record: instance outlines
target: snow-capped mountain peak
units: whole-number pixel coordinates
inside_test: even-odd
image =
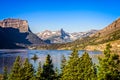
[[[84,32],[79,32],[69,33],[65,31],[62,29],[61,30],[55,31],[46,30],[42,32],[38,33],[37,32],[37,36],[44,40],[50,40],[51,43],[62,43],[71,42],[77,39],[88,36],[97,32],[97,30],[92,30]]]

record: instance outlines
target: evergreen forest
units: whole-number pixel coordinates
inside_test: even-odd
[[[56,67],[55,69],[54,66],[52,62],[51,56],[49,54],[47,55],[45,63],[42,66],[40,61],[39,64],[39,65],[37,70],[35,71],[32,64],[30,63],[29,62],[28,58],[26,58],[24,62],[21,62],[21,60],[20,56],[17,57],[9,74],[7,68],[8,67],[4,67],[3,79],[1,80],[120,80],[120,60],[119,55],[118,55],[114,53],[110,50],[111,46],[110,44],[107,44],[105,50],[104,48],[103,56],[98,58],[99,60],[99,64],[94,64],[92,61],[92,60],[87,52],[84,52],[82,56],[80,57],[78,54],[78,50],[76,49],[74,49],[70,56],[68,60],[67,61],[64,55],[62,57],[61,64],[61,68],[59,71]]]

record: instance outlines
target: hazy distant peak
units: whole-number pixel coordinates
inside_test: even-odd
[[[45,31],[37,33],[37,36],[44,40],[49,40],[53,43],[62,43],[71,42],[77,39],[88,36],[98,31],[93,29],[92,30],[84,32],[76,32],[72,33],[66,32],[62,27],[60,30],[56,31],[45,30]]]

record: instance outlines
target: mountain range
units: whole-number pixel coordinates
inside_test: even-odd
[[[58,44],[56,48],[55,46],[54,48],[59,49],[71,49],[76,46],[80,51],[80,49],[91,50],[99,50],[101,51],[105,49],[106,44],[110,43],[112,46],[112,50],[116,51],[120,51],[119,48],[120,50],[120,18],[118,18],[118,19],[114,21],[106,27],[100,30],[94,34],[92,34],[86,37],[80,38],[72,42],[64,44],[63,44],[60,45],[60,43],[58,47]],[[54,45],[50,46],[50,49],[52,46]]]
[[[114,50],[118,51],[120,47],[120,18],[114,21],[106,27],[105,28],[98,31],[99,30],[92,30],[84,32],[80,32],[70,33],[63,30],[63,29],[56,31],[45,30],[45,31],[35,34],[30,30],[27,20],[23,20],[17,19],[7,18],[9,19],[5,19],[1,21],[0,22],[0,49],[5,49],[26,48],[30,48],[35,47],[37,49],[71,49],[76,46],[78,49],[93,50],[102,50],[104,49],[106,44],[110,42],[113,47],[113,51]]]
[[[99,30],[92,30],[84,32],[77,32],[71,33],[67,32],[62,29],[61,29],[57,31],[55,31],[45,30],[45,31],[37,33],[36,35],[40,38],[44,40],[45,41],[49,41],[51,43],[65,43],[74,41],[80,38],[86,37],[97,32]]]

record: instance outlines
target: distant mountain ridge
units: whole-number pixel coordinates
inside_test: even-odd
[[[38,45],[45,44],[45,42],[34,34],[30,29],[28,25],[28,22],[25,20],[15,19],[9,18],[7,19],[2,20],[4,21],[0,21],[0,38],[1,36],[0,41],[0,49],[4,49],[19,48],[24,48],[28,45]]]
[[[82,38],[88,36],[97,32],[99,30],[92,30],[85,32],[79,32],[69,33],[65,31],[62,29],[61,30],[55,31],[46,30],[42,32],[36,34],[38,37],[44,40],[50,40],[52,44],[53,43],[65,43],[75,41],[77,39]]]
[[[118,18],[118,19],[114,21],[106,27],[103,29],[102,29],[94,34],[92,34],[86,37],[79,39],[76,40],[70,43],[67,43],[63,45],[58,45],[61,46],[56,48],[59,49],[71,49],[74,47],[72,46],[77,46],[78,48],[78,49],[93,50],[102,50],[104,49],[106,44],[109,43],[111,43],[112,47],[113,46],[112,50],[114,50],[119,51],[120,45],[120,18]]]

